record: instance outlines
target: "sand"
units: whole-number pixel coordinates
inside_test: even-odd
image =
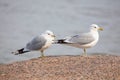
[[[24,61],[11,63],[12,64],[1,64],[0,67],[0,80],[120,80],[120,56],[104,55],[93,55],[91,56],[86,57],[84,56],[58,56],[50,57],[38,58]]]

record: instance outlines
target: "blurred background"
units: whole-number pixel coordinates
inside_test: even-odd
[[[104,28],[104,31],[99,32],[100,34],[100,38],[98,44],[92,48],[86,50],[89,55],[92,54],[105,54],[120,55],[120,4],[120,0],[0,0],[0,63],[9,63],[17,61],[26,60],[33,58],[36,58],[40,56],[40,52],[31,52],[21,55],[14,55],[10,53],[25,46],[27,42],[28,42],[34,37],[38,35],[39,35],[46,30],[50,30],[54,32],[55,33],[57,37],[55,38],[59,39],[62,38],[66,36],[78,34],[84,32],[88,32],[89,30],[90,25],[94,23]],[[81,55],[83,52],[83,50],[68,46],[60,45],[52,45],[50,48],[45,51],[45,55],[47,56],[62,55]]]

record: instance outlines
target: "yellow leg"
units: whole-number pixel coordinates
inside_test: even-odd
[[[84,55],[87,56],[86,49],[85,47],[84,50]]]
[[[42,59],[44,56],[44,52],[43,54],[44,51],[42,49],[41,54]]]

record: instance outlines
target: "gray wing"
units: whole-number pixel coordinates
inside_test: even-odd
[[[46,43],[46,39],[42,36],[38,36],[36,37],[30,42],[26,45],[26,48],[30,50],[38,50],[42,48],[45,44]]]
[[[66,39],[67,43],[73,43],[86,44],[90,43],[95,40],[95,39],[91,33],[83,33],[85,34],[77,35],[73,36],[67,40]]]

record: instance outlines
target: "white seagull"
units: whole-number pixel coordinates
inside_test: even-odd
[[[99,30],[103,31],[102,30],[104,29],[95,24],[92,24],[90,28],[90,32],[86,33],[84,33],[77,35],[66,37],[67,38],[57,40],[57,43],[60,44],[64,44],[70,46],[77,47],[78,48],[82,48],[84,51],[84,55],[88,55],[86,53],[86,48],[89,48],[95,46],[99,39],[98,29]]]
[[[40,51],[41,53],[42,58],[44,55],[43,53],[45,49],[49,48],[54,41],[55,37],[54,33],[51,31],[48,30],[46,31],[40,35],[35,37],[36,38],[34,38],[29,42],[27,43],[25,47],[18,50],[14,52],[11,52],[16,55],[21,54],[32,51]]]

